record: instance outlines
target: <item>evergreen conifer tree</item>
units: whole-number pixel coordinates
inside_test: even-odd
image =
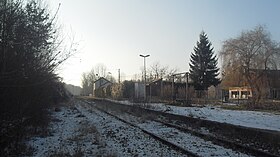
[[[191,55],[190,64],[189,63],[190,69],[190,77],[193,82],[195,90],[206,90],[212,85],[216,86],[220,83],[220,79],[216,77],[219,75],[219,68],[217,68],[217,58],[214,54],[213,48],[211,42],[209,42],[207,35],[204,31],[200,34],[200,38],[197,44],[195,48],[194,46],[194,51]]]

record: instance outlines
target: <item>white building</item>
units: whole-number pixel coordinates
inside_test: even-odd
[[[247,87],[230,87],[229,90],[229,99],[249,99],[247,98],[252,97],[252,92],[251,88]]]

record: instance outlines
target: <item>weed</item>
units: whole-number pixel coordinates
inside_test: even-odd
[[[80,150],[82,149],[79,149],[71,155],[69,152],[66,153],[62,151],[55,151],[52,155],[51,153],[50,157],[83,157],[84,155],[84,153]]]

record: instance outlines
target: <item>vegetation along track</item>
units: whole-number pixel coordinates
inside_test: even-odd
[[[161,123],[169,127],[173,127],[179,130],[190,133],[194,135],[213,142],[214,143],[222,146],[228,148],[256,156],[280,156],[279,148],[280,136],[279,132],[275,131],[266,130],[250,128],[223,123],[216,122],[189,117],[183,116],[160,112],[142,108],[138,106],[133,106],[114,103],[102,100],[94,100],[99,102],[100,106],[106,109],[121,110],[124,112],[138,116],[140,116],[144,113],[149,114],[154,116],[153,120]]]

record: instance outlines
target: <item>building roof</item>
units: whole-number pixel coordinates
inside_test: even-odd
[[[112,82],[103,77],[101,77],[95,81],[93,82],[95,83],[103,79],[104,80],[107,82],[112,83]]]
[[[94,82],[94,89],[98,89],[101,88],[106,87],[111,84],[113,83],[111,82],[105,78],[104,77],[100,77],[99,79]]]

